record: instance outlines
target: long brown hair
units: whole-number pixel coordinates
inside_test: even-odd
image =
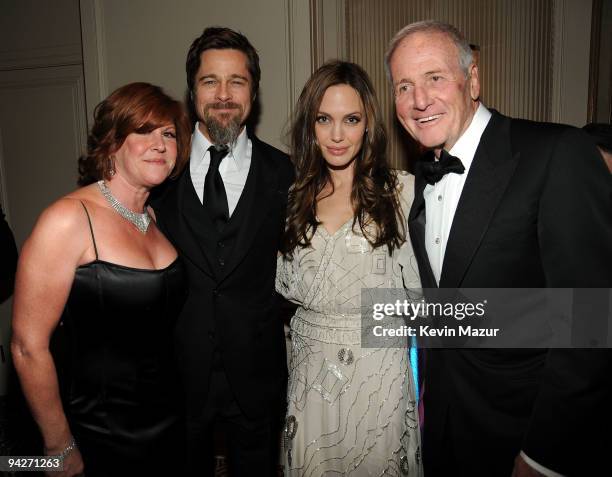
[[[117,89],[95,107],[94,114],[94,123],[88,136],[87,153],[79,159],[79,185],[84,186],[101,179],[110,180],[113,165],[110,156],[120,148],[128,135],[135,132],[140,133],[150,132],[167,123],[173,123],[176,129],[177,149],[177,157],[175,167],[170,177],[177,177],[188,162],[190,151],[191,127],[187,113],[183,105],[166,94],[160,87],[144,82],[129,83]]]
[[[320,223],[316,219],[316,208],[317,198],[327,184],[333,186],[327,165],[316,142],[315,123],[324,94],[330,86],[345,84],[355,89],[364,105],[366,120],[366,129],[361,149],[355,163],[351,200],[354,212],[353,229],[358,224],[362,234],[374,248],[386,245],[390,254],[404,242],[406,237],[405,225],[399,202],[396,173],[390,169],[386,154],[387,139],[374,89],[366,72],[356,64],[342,61],[332,61],[319,68],[306,83],[299,98],[291,128],[291,153],[296,169],[296,180],[290,191],[287,213],[287,225],[283,241],[282,252],[285,258],[290,259],[296,246],[307,247]]]

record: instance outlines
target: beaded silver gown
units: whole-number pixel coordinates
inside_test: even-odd
[[[409,240],[389,257],[387,246],[373,250],[359,231],[352,231],[352,218],[332,235],[319,225],[309,248],[297,248],[291,261],[278,257],[276,291],[300,306],[291,321],[291,354],[289,368],[288,405],[284,435],[283,455],[285,476],[421,476],[420,439],[414,385],[406,347],[384,348],[361,348],[361,288],[420,288],[416,262]],[[406,218],[413,198],[413,177],[404,172],[398,175],[403,212]]]

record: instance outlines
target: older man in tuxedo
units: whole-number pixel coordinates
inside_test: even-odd
[[[258,91],[260,72],[258,53],[245,36],[228,28],[210,27],[191,44],[186,63],[189,105],[196,116],[189,167],[182,176],[168,186],[153,203],[160,227],[179,251],[189,274],[189,296],[177,323],[176,346],[186,395],[187,431],[190,475],[212,475],[213,436],[216,424],[225,423],[231,475],[274,475],[277,457],[274,453],[279,440],[279,412],[282,408],[287,371],[283,324],[279,316],[275,293],[276,258],[284,225],[288,189],[293,179],[293,168],[286,154],[259,140],[245,127]]]
[[[513,119],[486,108],[479,100],[480,87],[477,67],[463,35],[451,25],[428,20],[404,27],[391,42],[385,62],[393,86],[397,116],[406,131],[431,153],[417,166],[415,199],[408,220],[411,237],[424,287],[475,288],[611,287],[612,281],[612,185],[595,148],[580,130],[571,127]],[[426,476],[591,475],[609,441],[594,441],[594,424],[609,410],[610,350],[532,349],[437,349],[426,352],[425,388],[424,459]]]

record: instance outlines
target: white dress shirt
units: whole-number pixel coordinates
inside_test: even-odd
[[[466,130],[449,152],[453,156],[459,157],[465,168],[464,174],[447,173],[440,181],[433,185],[427,184],[424,190],[426,220],[425,235],[426,249],[432,270],[438,284],[439,283],[447,244],[452,224],[459,200],[467,177],[482,135],[492,115],[490,111],[481,103],[480,103],[470,124]],[[563,477],[563,476],[539,464],[521,451],[520,455],[529,466],[548,477]]]
[[[460,197],[481,137],[491,117],[491,112],[480,103],[469,126],[448,153],[459,158],[465,167],[464,174],[448,173],[440,181],[433,185],[427,184],[423,192],[425,204],[426,223],[425,228],[425,245],[432,270],[437,282],[439,282],[450,230]]]
[[[250,167],[252,155],[252,144],[246,133],[246,128],[243,129],[227,156],[221,162],[219,166],[219,172],[224,184],[228,203],[229,217],[234,212],[244,188]],[[190,159],[190,171],[192,182],[199,199],[202,203],[205,178],[210,164],[210,153],[208,149],[213,145],[202,133],[196,123],[192,139]]]

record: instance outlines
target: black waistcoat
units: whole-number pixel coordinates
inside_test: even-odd
[[[219,231],[209,219],[210,225],[199,238],[204,239],[203,247],[206,248],[209,257],[214,257],[211,266],[217,279],[223,275],[224,268],[228,263],[235,252],[235,243],[241,229],[245,224],[247,216],[249,215],[255,191],[254,169],[254,165],[252,162],[245,185],[236,207],[227,223]],[[201,204],[201,213],[208,217],[208,212],[205,206]],[[195,200],[199,200],[194,190],[191,186]]]

